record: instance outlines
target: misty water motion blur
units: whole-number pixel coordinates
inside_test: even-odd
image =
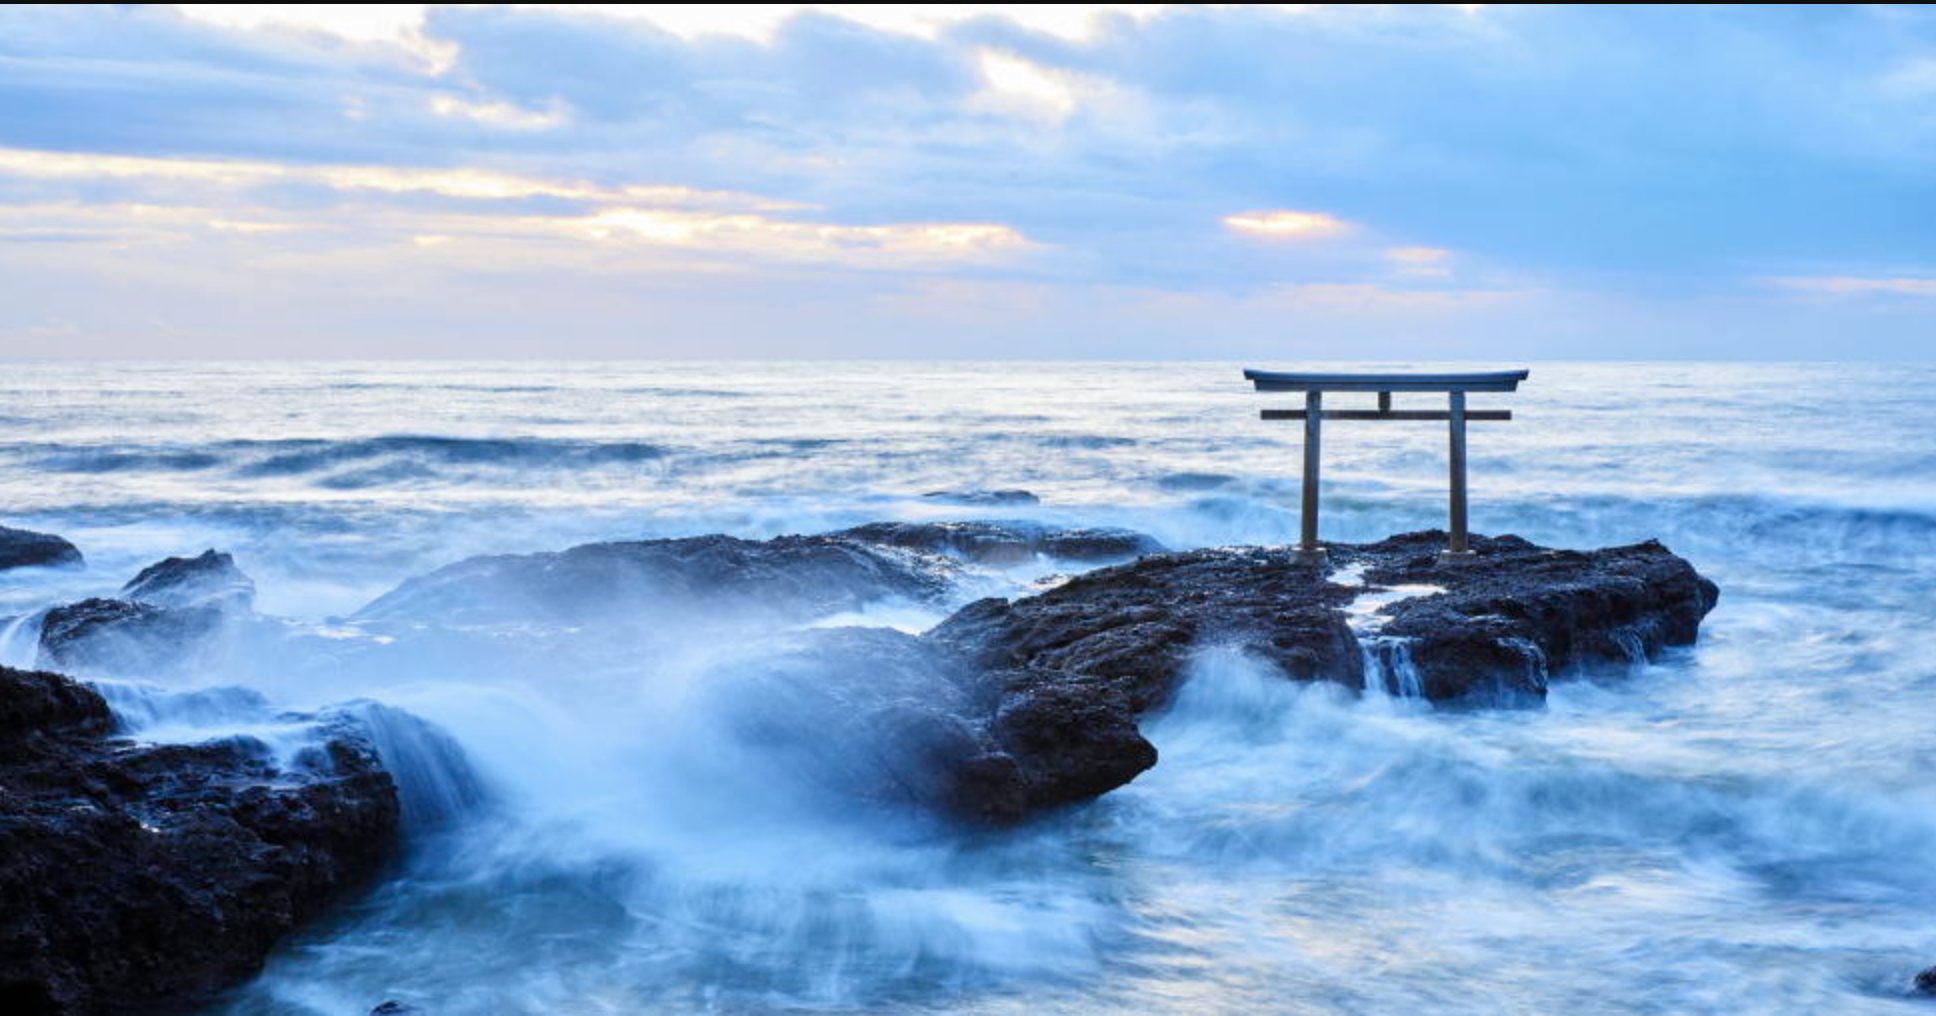
[[[764,679],[801,629],[846,624],[921,630],[978,595],[1018,595],[1085,564],[1034,558],[962,565],[940,597],[879,600],[813,618],[722,607],[696,626],[677,603],[588,604],[579,616],[454,614],[433,595],[379,598],[406,580],[473,555],[550,551],[589,541],[716,533],[762,538],[888,519],[1009,519],[1139,529],[1173,548],[1295,541],[1297,434],[1256,419],[1257,400],[1231,365],[518,365],[11,364],[0,386],[0,523],[62,534],[83,548],[89,569],[0,571],[0,663],[30,664],[40,610],[114,589],[155,559],[222,549],[255,581],[255,610],[168,673],[94,673],[136,737],[188,741],[246,731],[284,745],[276,714],[356,700],[402,783],[412,842],[402,872],[337,919],[298,935],[223,1010],[236,1013],[356,1013],[391,997],[440,1013],[728,1009],[1562,1011],[1898,1011],[1912,972],[1936,958],[1936,797],[1928,789],[1936,683],[1926,639],[1936,612],[1936,460],[1925,437],[1936,367],[1548,364],[1512,402],[1518,423],[1472,436],[1474,529],[1578,548],[1660,538],[1727,589],[1695,648],[1625,676],[1557,683],[1543,710],[1437,711],[1408,698],[1401,646],[1380,648],[1385,695],[1289,684],[1245,657],[1206,645],[1171,710],[1146,726],[1162,762],[1121,791],[1011,832],[965,834],[910,815],[854,810],[807,781],[815,719],[774,700]],[[1326,451],[1325,537],[1353,541],[1443,524],[1442,424],[1368,427]],[[1032,490],[1042,501],[965,506],[921,494],[993,488]],[[834,658],[829,681],[875,679]]]

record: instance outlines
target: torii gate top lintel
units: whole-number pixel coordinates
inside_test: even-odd
[[[1244,377],[1254,382],[1257,391],[1274,392],[1296,391],[1309,392],[1483,391],[1492,392],[1515,391],[1518,384],[1529,376],[1529,370],[1470,373],[1313,373],[1264,371],[1245,369]]]
[[[1512,412],[1500,410],[1467,411],[1467,392],[1511,392],[1530,375],[1528,370],[1464,373],[1312,373],[1245,370],[1244,375],[1260,392],[1304,392],[1304,410],[1262,410],[1264,420],[1303,420],[1305,427],[1300,551],[1309,560],[1323,556],[1317,537],[1320,424],[1323,420],[1447,421],[1449,426],[1449,462],[1450,488],[1448,556],[1455,559],[1468,557],[1465,424],[1469,421],[1510,421]],[[1448,409],[1441,411],[1393,410],[1391,400],[1393,392],[1448,392]],[[1368,392],[1378,394],[1377,410],[1324,410],[1322,399],[1323,392]]]

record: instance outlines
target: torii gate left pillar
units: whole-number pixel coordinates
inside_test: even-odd
[[[1264,420],[1302,420],[1305,425],[1301,511],[1300,555],[1310,561],[1324,557],[1318,536],[1321,423],[1326,420],[1448,421],[1448,457],[1449,489],[1447,558],[1460,559],[1470,557],[1467,502],[1466,422],[1511,420],[1510,410],[1468,410],[1466,403],[1467,392],[1511,392],[1530,375],[1528,370],[1480,373],[1354,374],[1291,373],[1245,370],[1244,375],[1262,392],[1304,392],[1304,410],[1262,410]],[[1393,410],[1392,395],[1396,392],[1445,392],[1448,400],[1446,411]],[[1378,395],[1377,410],[1327,410],[1322,407],[1324,392],[1370,392]]]

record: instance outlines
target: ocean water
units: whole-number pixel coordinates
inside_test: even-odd
[[[1400,697],[1286,683],[1231,653],[1205,646],[1172,708],[1144,725],[1163,760],[1127,788],[1014,831],[973,834],[845,813],[790,782],[786,759],[726,732],[736,702],[715,675],[758,654],[701,640],[512,625],[450,641],[342,620],[407,577],[477,554],[560,549],[580,542],[721,532],[756,538],[892,518],[1014,518],[1141,529],[1175,548],[1290,541],[1295,535],[1299,427],[1263,421],[1236,364],[238,364],[0,362],[0,523],[65,534],[88,554],[88,570],[0,572],[0,662],[30,663],[36,610],[113,589],[155,558],[222,548],[257,582],[264,622],[177,674],[99,674],[139,737],[189,740],[241,729],[274,734],[276,711],[363,699],[412,800],[409,857],[371,896],[284,944],[260,977],[217,1008],[235,1014],[342,1014],[396,998],[441,1014],[703,1011],[1162,1012],[1915,1012],[1908,980],[1936,957],[1936,367],[1916,365],[1538,363],[1519,394],[1474,397],[1475,407],[1510,406],[1515,421],[1472,425],[1473,528],[1577,548],[1660,538],[1723,588],[1698,645],[1622,675],[1558,683],[1544,709],[1442,712]],[[1350,541],[1443,524],[1444,434],[1440,425],[1369,423],[1327,427],[1323,535]],[[1018,594],[1065,563],[1036,562],[973,573],[959,597]],[[920,498],[925,491],[1021,487],[1042,504],[971,509]],[[920,630],[946,610],[891,602],[838,621]],[[455,743],[424,737],[402,714],[428,719]]]

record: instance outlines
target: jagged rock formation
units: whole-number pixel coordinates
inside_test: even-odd
[[[313,716],[316,743],[281,765],[263,743],[242,736],[195,745],[140,745],[112,738],[109,707],[98,693],[57,674],[0,668],[0,901],[0,1011],[24,1014],[168,1010],[206,1001],[256,971],[277,939],[367,881],[395,851],[399,814],[397,791],[366,738],[344,716]]]
[[[83,556],[71,542],[59,536],[0,526],[0,570],[27,567],[77,567],[84,564]]]
[[[216,606],[228,609],[248,610],[253,608],[255,589],[253,581],[236,566],[231,555],[210,549],[193,558],[170,557],[145,568],[120,590],[119,597],[127,601],[169,608],[189,608],[203,606]]]
[[[1442,588],[1443,593],[1401,600],[1386,607],[1382,634],[1411,639],[1410,657],[1423,679],[1424,697],[1440,702],[1476,696],[1543,698],[1548,679],[1607,666],[1623,667],[1657,657],[1664,648],[1694,643],[1700,622],[1718,601],[1718,587],[1656,541],[1586,552],[1543,548],[1515,536],[1474,539],[1475,560],[1448,565],[1437,557],[1444,535],[1434,532],[1410,534],[1355,548],[1341,548],[1340,560],[1364,562],[1366,581],[1374,585],[1428,584]]]
[[[49,609],[41,623],[38,664],[79,672],[147,675],[179,669],[231,620],[251,614],[255,589],[253,581],[236,567],[230,555],[210,550],[191,558],[168,558],[145,568],[119,590],[117,598],[93,598]]]
[[[1146,556],[1129,564],[1092,571],[1035,597],[973,602],[926,635],[960,654],[983,676],[981,701],[994,703],[982,721],[994,743],[1013,760],[1024,784],[1025,812],[1096,796],[1126,782],[1156,762],[1156,752],[1137,732],[1136,719],[1168,703],[1192,651],[1208,644],[1231,646],[1274,665],[1289,679],[1332,681],[1363,688],[1365,659],[1344,607],[1369,588],[1392,584],[1434,585],[1445,591],[1399,600],[1386,607],[1385,636],[1412,639],[1425,697],[1440,702],[1521,700],[1543,696],[1548,678],[1599,664],[1651,658],[1666,646],[1690,644],[1719,593],[1714,585],[1656,542],[1589,552],[1547,550],[1516,537],[1474,538],[1474,558],[1448,563],[1437,554],[1445,535],[1426,531],[1365,545],[1333,545],[1328,567],[1302,562],[1290,549],[1228,548]],[[1332,582],[1335,567],[1361,564],[1368,588]]]

